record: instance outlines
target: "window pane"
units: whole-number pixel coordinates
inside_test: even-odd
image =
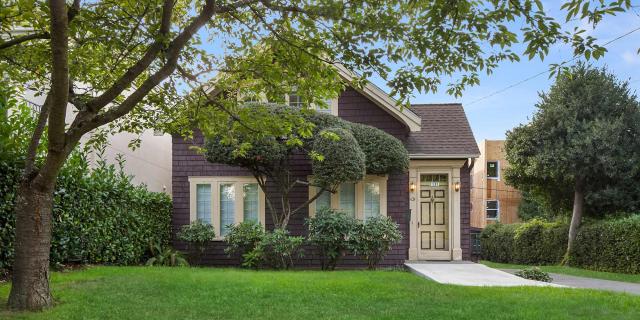
[[[487,163],[487,177],[496,178],[498,177],[498,162],[494,161],[490,161],[488,162]]]
[[[380,187],[378,183],[365,183],[364,208],[364,217],[365,221],[370,218],[380,215]]]
[[[196,189],[196,218],[206,223],[211,224],[211,184],[197,184]]]
[[[331,114],[332,110],[332,99],[327,99],[326,101],[325,99],[326,108],[319,105],[316,105],[315,108],[317,112],[328,113],[326,114]]]
[[[302,107],[303,105],[302,97],[294,93],[290,94],[289,95],[289,105],[295,107]]]
[[[259,222],[259,204],[258,183],[248,183],[243,185],[243,215],[244,221],[252,221]]]
[[[494,200],[491,200],[486,202],[486,218],[489,219],[497,219],[499,214],[498,201]]]
[[[220,236],[226,236],[228,230],[227,225],[234,224],[235,222],[235,191],[234,184],[220,184]]]
[[[331,193],[327,191],[325,191],[314,201],[315,203],[315,211],[316,213],[320,211],[321,209],[326,208],[330,208],[331,206]]]
[[[340,209],[349,215],[355,218],[355,184],[351,183],[343,183],[340,187],[339,195],[340,201]]]

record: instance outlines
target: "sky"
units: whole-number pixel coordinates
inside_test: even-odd
[[[564,45],[557,45],[550,50],[549,55],[542,61],[538,58],[529,61],[524,55],[518,63],[504,62],[489,76],[483,76],[479,85],[467,88],[461,98],[456,98],[441,90],[436,93],[420,94],[416,92],[411,100],[412,103],[448,103],[453,102],[462,103],[477,141],[485,139],[504,139],[506,131],[522,123],[527,123],[535,111],[535,104],[538,100],[538,93],[548,91],[554,79],[549,79],[549,65],[569,60],[573,57],[571,47]],[[622,80],[629,80],[632,90],[640,93],[640,56],[637,52],[640,47],[640,29],[607,45],[608,53],[598,60],[589,60],[595,66],[605,66]],[[630,31],[640,27],[640,6],[631,11],[607,18],[594,29],[581,21],[575,22],[587,27],[590,34],[598,39],[598,44],[603,44]],[[559,15],[560,0],[556,3],[548,1],[545,5],[553,15]],[[382,79],[378,78],[368,79],[388,92],[390,91]],[[546,73],[506,90],[506,88],[542,72]],[[517,54],[523,51],[514,50]]]

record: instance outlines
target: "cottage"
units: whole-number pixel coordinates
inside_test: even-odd
[[[398,223],[404,237],[385,258],[383,265],[401,265],[407,260],[470,260],[470,169],[479,151],[461,104],[417,104],[408,109],[401,110],[390,96],[369,82],[362,88],[349,87],[330,103],[331,108],[318,110],[318,112],[329,112],[345,120],[374,126],[401,140],[410,153],[410,168],[408,173],[383,176],[367,176],[363,181],[342,184],[336,193],[318,199],[302,212],[293,216],[287,228],[293,234],[306,234],[304,219],[314,214],[318,203],[351,212],[358,218],[364,218],[365,212],[389,216]],[[199,218],[211,223],[220,237],[207,252],[202,262],[211,265],[234,265],[238,263],[238,257],[230,257],[225,254],[223,238],[226,231],[224,226],[251,218],[256,219],[268,228],[273,227],[269,216],[265,216],[265,199],[271,191],[264,194],[251,174],[243,168],[210,163],[201,155],[192,150],[190,146],[203,144],[203,136],[197,132],[192,140],[186,140],[179,136],[173,136],[173,231]],[[293,193],[292,204],[303,204],[313,192],[306,186],[298,186]],[[313,267],[320,265],[319,258],[310,250],[305,250],[305,257],[296,262],[298,266]],[[310,162],[301,158],[295,165],[295,174],[304,180],[311,172]],[[341,266],[359,266],[363,261],[347,256]],[[346,81],[352,76],[347,70],[339,70]],[[182,248],[183,244],[176,242],[175,247]],[[296,103],[295,99],[288,99],[290,104]]]

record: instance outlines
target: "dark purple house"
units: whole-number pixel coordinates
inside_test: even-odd
[[[409,173],[381,176],[367,176],[362,182],[342,184],[338,192],[317,199],[307,210],[292,217],[288,229],[293,234],[305,235],[306,231],[305,218],[315,213],[316,205],[320,204],[350,212],[359,218],[372,215],[387,215],[399,224],[404,237],[384,259],[383,265],[401,265],[408,260],[470,260],[470,168],[479,151],[461,104],[413,104],[410,110],[400,110],[388,95],[371,83],[361,89],[349,88],[331,102],[331,107],[318,112],[330,112],[348,121],[371,125],[383,130],[404,142],[411,158]],[[173,231],[199,218],[211,223],[221,238],[212,244],[202,262],[209,265],[238,265],[238,257],[228,257],[224,252],[225,225],[249,219],[257,219],[268,228],[273,227],[269,216],[265,215],[264,200],[265,196],[250,173],[242,168],[210,163],[201,155],[190,149],[191,145],[202,145],[203,137],[197,134],[189,141],[173,136]],[[304,257],[296,262],[296,266],[319,267],[320,259],[311,248],[306,248]],[[305,186],[299,186],[292,195],[292,205],[301,204],[314,192]],[[295,164],[294,172],[303,180],[311,173],[310,163],[302,159]],[[364,265],[364,261],[348,256],[342,261],[342,266]],[[184,248],[181,243],[175,242],[176,248]],[[350,73],[343,71],[343,77],[348,78]]]

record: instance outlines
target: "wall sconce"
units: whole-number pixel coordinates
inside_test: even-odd
[[[455,182],[454,184],[454,188],[455,192],[459,192],[460,190],[460,182]]]
[[[415,192],[416,190],[416,186],[414,182],[412,181],[411,180],[409,187],[409,191],[411,192]]]

